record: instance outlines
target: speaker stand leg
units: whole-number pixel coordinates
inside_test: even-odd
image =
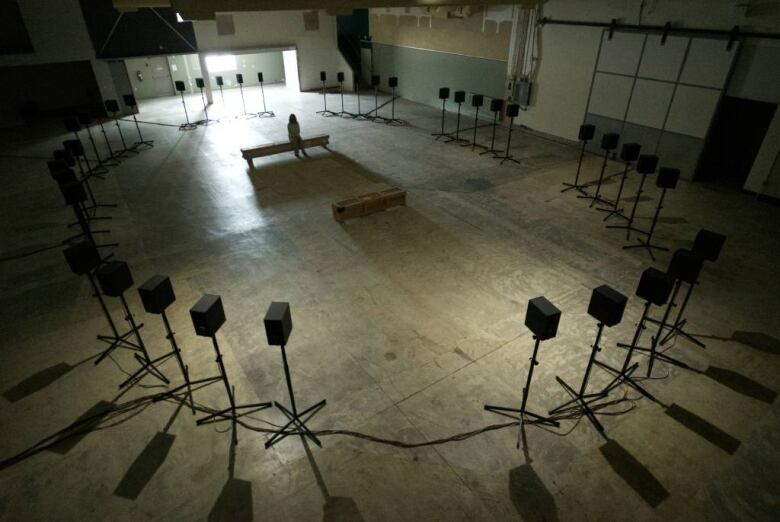
[[[642,248],[646,249],[653,261],[655,261],[655,257],[653,253],[653,249],[663,251],[668,251],[669,248],[653,244],[652,243],[652,238],[661,209],[663,208],[663,202],[667,189],[663,188],[653,219],[650,230],[646,233],[647,237],[646,239],[637,238],[638,244],[636,245],[627,245],[623,247],[623,249]]]
[[[602,204],[609,206],[613,204],[612,202],[600,197],[600,192],[604,177],[606,166],[607,166],[609,151],[605,149],[604,152],[604,156],[598,181],[595,194],[593,196],[587,195],[580,195],[576,197],[583,199],[591,199],[590,207],[597,203]]]
[[[585,197],[589,197],[585,189],[586,185],[579,183],[579,179],[581,171],[581,167],[585,152],[588,140],[583,140],[579,157],[577,170],[576,173],[574,183],[569,183],[565,182],[561,184],[565,187],[559,192],[564,193],[570,190],[575,190]]]
[[[495,149],[495,136],[497,124],[498,116],[498,112],[494,112],[494,118],[492,126],[491,143],[490,147],[479,154],[482,155],[490,153],[495,156],[504,151],[502,150]]]
[[[437,141],[441,138],[449,138],[449,134],[445,132],[445,129],[446,99],[442,99],[441,122],[441,128],[439,133],[431,133],[432,136],[435,136]]]
[[[630,163],[631,162],[626,162],[625,168],[622,175],[618,191],[612,208],[597,208],[596,210],[607,213],[603,220],[605,221],[614,215],[628,221],[628,217],[623,214],[623,208],[618,208],[620,202]]]
[[[141,131],[139,123],[137,119],[135,109],[132,114],[139,138],[139,140],[130,149],[136,152],[140,149],[142,150],[154,147],[154,140],[144,140]]]
[[[266,102],[264,93],[264,89],[263,82],[260,82],[260,86],[261,90],[263,107],[263,111],[256,114],[259,118],[266,117],[275,117],[275,113],[272,111],[268,111],[266,107]]]

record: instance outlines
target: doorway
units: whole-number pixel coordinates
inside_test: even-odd
[[[696,171],[696,180],[707,181],[736,186],[740,188],[744,185],[777,108],[776,104],[729,96],[725,95],[715,116]]]
[[[286,87],[294,92],[300,92],[300,88],[298,70],[297,50],[284,50],[282,53]]]

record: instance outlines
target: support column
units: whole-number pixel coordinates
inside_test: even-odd
[[[529,11],[523,8],[519,5],[513,5],[512,26],[508,51],[507,68],[507,76],[505,98],[510,99],[516,83],[518,79],[518,73],[523,74],[520,63],[524,56],[528,37],[529,19]]]
[[[198,58],[201,70],[201,75],[204,80],[206,100],[209,105],[213,104],[213,96],[209,72],[204,53],[198,53]]]

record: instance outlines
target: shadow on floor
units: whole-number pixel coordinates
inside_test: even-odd
[[[229,452],[228,478],[208,516],[208,522],[250,522],[254,519],[253,510],[252,482],[235,478],[236,442],[235,434],[232,434]],[[237,429],[234,424],[233,429]]]
[[[319,488],[325,500],[323,508],[323,522],[363,522],[364,519],[354,499],[350,497],[345,497],[331,496],[328,490],[318,466],[309,447],[308,442],[305,437],[301,436],[301,440]]]
[[[675,404],[671,404],[665,411],[666,414],[683,426],[692,431],[709,442],[730,454],[734,454],[740,446],[741,442],[712,424],[691,412]]]
[[[669,497],[669,493],[665,488],[645,466],[635,458],[615,440],[609,439],[606,444],[600,447],[600,451],[612,469],[650,506],[654,508],[661,504],[665,499]]]
[[[719,383],[729,388],[738,393],[770,404],[773,403],[777,396],[776,392],[749,378],[737,372],[722,368],[709,366],[705,371],[704,374]]]
[[[74,367],[66,363],[62,362],[39,371],[30,376],[3,392],[2,396],[10,402],[16,402],[45,388],[72,370]]]
[[[760,332],[742,331],[735,331],[732,335],[730,339],[753,348],[760,351],[771,354],[776,355],[780,354],[780,339],[771,336]]]
[[[173,414],[162,432],[157,432],[152,439],[142,451],[132,464],[114,491],[114,495],[132,500],[137,498],[164,462],[175,440],[175,436],[167,433],[170,427],[183,406],[183,402],[179,402]]]
[[[524,521],[553,522],[558,520],[557,508],[553,496],[530,464],[524,464],[509,471],[509,493],[513,505]]]
[[[68,453],[72,449],[85,437],[98,426],[102,419],[114,409],[114,403],[106,401],[99,401],[83,414],[73,423],[78,428],[66,430],[59,434],[54,442],[45,449],[63,455]],[[84,422],[87,418],[88,421]]]

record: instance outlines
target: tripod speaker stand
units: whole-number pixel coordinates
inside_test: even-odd
[[[226,106],[224,96],[223,85],[224,87],[224,80],[223,76],[215,76],[215,81],[217,85],[219,88],[222,102],[223,106],[223,110],[224,110]]]
[[[62,241],[62,244],[67,244],[76,239],[81,238],[85,238],[93,245],[100,247],[118,246],[118,243],[100,244],[99,246],[94,239],[94,234],[105,233],[111,232],[108,230],[93,230],[90,225],[90,221],[85,210],[85,203],[87,199],[87,195],[83,184],[77,180],[74,172],[70,168],[52,173],[52,177],[57,181],[66,204],[72,207],[76,220],[76,224],[81,228],[81,233],[77,234]],[[93,216],[90,220],[100,219]]]
[[[680,173],[679,169],[671,168],[660,168],[658,174],[656,181],[656,185],[663,190],[657,205],[649,231],[645,232],[646,239],[637,238],[638,245],[627,245],[623,247],[624,249],[639,248],[645,248],[648,252],[653,260],[655,260],[653,249],[664,251],[669,251],[667,247],[652,244],[652,240],[654,232],[660,212],[663,207],[663,202],[668,189],[675,189]]]
[[[337,115],[341,117],[346,115],[352,117],[352,114],[344,110],[344,101],[343,84],[345,77],[343,72],[337,72],[337,81],[339,85],[339,91],[341,102],[341,111]]]
[[[626,240],[630,239],[631,230],[638,233],[645,233],[645,232],[633,226],[637,208],[643,192],[643,187],[647,176],[655,173],[659,159],[654,155],[645,155],[643,154],[638,157],[636,164],[636,171],[641,176],[630,215],[626,224],[620,225],[606,225],[608,229],[626,229]]]
[[[602,137],[601,147],[604,152],[603,160],[597,185],[595,194],[591,196],[587,194],[576,196],[581,199],[591,199],[590,207],[593,207],[594,203],[598,203],[610,206],[613,203],[600,197],[600,192],[604,177],[605,171],[609,157],[610,152],[617,147],[620,137],[618,133],[605,133]]]
[[[693,245],[692,252],[697,255],[703,260],[713,262],[717,260],[724,244],[726,237],[720,234],[706,230],[700,230],[697,234]],[[665,337],[660,341],[661,346],[665,344],[675,336],[680,335],[702,348],[706,348],[706,345],[694,336],[686,332],[684,328],[688,320],[684,318],[684,314],[695,286],[699,284],[697,276],[693,283],[689,283],[687,291],[673,324],[668,327],[669,331]],[[690,280],[691,275],[687,276]]]
[[[402,120],[395,118],[394,106],[396,97],[395,90],[398,85],[398,77],[388,77],[388,85],[391,89],[391,118],[389,119],[383,118],[385,119],[385,123],[390,124],[404,125],[407,123]]]
[[[286,355],[286,345],[292,330],[292,324],[289,303],[283,302],[272,302],[265,316],[264,321],[268,344],[272,346],[280,346],[283,364],[288,391],[292,409],[287,408],[275,400],[274,405],[288,418],[288,422],[271,437],[264,445],[267,449],[290,435],[299,435],[307,437],[320,447],[322,442],[306,427],[306,422],[319,412],[327,404],[324,399],[300,412],[297,409],[291,377]],[[288,429],[293,425],[295,429]]]
[[[79,171],[82,178],[89,176],[104,180],[105,178],[102,173],[93,171],[84,150],[83,145],[79,139],[73,139],[69,140],[62,141],[63,148],[74,157],[79,168]],[[81,160],[83,158],[86,169],[85,170]]]
[[[620,158],[625,162],[625,167],[621,179],[617,195],[614,201],[614,204],[611,209],[607,208],[597,208],[596,210],[605,212],[607,213],[603,220],[605,221],[614,215],[623,219],[628,220],[628,217],[623,214],[623,209],[619,207],[622,194],[628,171],[632,162],[638,159],[641,146],[635,143],[626,143],[622,146]]]
[[[597,353],[602,350],[599,343],[605,326],[612,327],[621,321],[627,300],[625,296],[605,284],[594,289],[587,312],[598,321],[596,337],[580,388],[576,391],[560,377],[556,375],[556,380],[572,398],[549,412],[553,414],[579,410],[590,420],[599,433],[604,434],[604,428],[599,422],[590,406],[590,404],[606,397],[604,390],[593,393],[586,393],[588,382]]]
[[[447,87],[441,87],[439,90],[439,99],[442,100],[441,123],[441,129],[439,133],[432,133],[431,136],[436,136],[436,141],[443,137],[448,137],[449,139],[449,134],[445,132],[445,125],[446,103],[450,96],[450,89]],[[460,110],[460,104],[459,107]]]
[[[110,146],[109,147],[110,155],[104,159],[101,159],[98,153],[98,149],[93,135],[91,131],[91,124],[93,123],[93,119],[89,113],[83,112],[78,115],[79,124],[83,125],[86,130],[94,152],[100,166],[116,166],[120,163],[114,158],[113,158]],[[102,123],[99,123],[105,137],[105,131],[103,128]]]
[[[185,99],[184,94],[186,87],[183,81],[175,81],[175,86],[176,90],[180,93],[185,116],[186,123],[179,125],[179,130],[185,131],[194,130],[198,125],[189,121],[187,108]]]
[[[260,85],[261,91],[262,101],[263,107],[263,111],[257,113],[257,117],[275,117],[275,113],[272,111],[268,111],[266,107],[266,101],[264,93],[264,78],[262,72],[258,72],[258,81]]]
[[[595,136],[595,126],[590,124],[584,124],[580,126],[579,133],[579,139],[582,143],[579,158],[578,165],[575,177],[574,183],[561,183],[566,187],[559,192],[563,193],[573,189],[585,196],[589,195],[585,190],[586,185],[578,183],[581,170],[581,167],[587,144]]]
[[[94,167],[89,163],[83,143],[80,138],[78,133],[82,128],[79,118],[75,117],[65,118],[65,126],[66,130],[73,132],[75,140],[79,142],[81,149],[81,154],[84,158],[87,165],[88,173],[98,175],[105,175],[109,170],[103,166],[100,157],[96,154],[96,159],[97,163]],[[94,141],[89,132],[89,136],[94,150],[97,151]]]
[[[230,384],[216,337],[216,333],[225,321],[224,311],[220,296],[205,294],[200,299],[190,310],[191,319],[197,335],[211,338],[215,352],[216,360],[220,373],[219,377],[208,380],[221,380],[224,384],[229,401],[229,407],[213,413],[198,420],[196,425],[230,420],[233,426],[232,435],[234,444],[238,444],[237,431],[237,420],[241,417],[272,407],[270,402],[241,405],[236,405],[234,396],[235,390]]]
[[[658,324],[657,334],[651,338],[651,347],[634,347],[635,350],[649,355],[649,361],[646,375],[651,378],[654,362],[658,360],[686,369],[691,370],[690,366],[681,361],[670,356],[665,352],[661,352],[657,350],[665,329],[669,327],[668,322],[672,309],[676,306],[676,300],[683,282],[694,286],[702,267],[703,259],[689,250],[678,249],[673,255],[668,268],[668,274],[674,281],[674,287],[660,322],[648,317],[646,321]],[[617,345],[626,349],[629,346],[622,344]]]
[[[322,89],[324,109],[321,111],[317,111],[316,114],[320,114],[326,117],[335,116],[339,116],[339,113],[334,112],[327,109],[327,100],[326,77],[326,72],[321,70],[320,75],[320,79],[322,83]],[[342,105],[343,103],[343,93],[342,95]]]
[[[117,100],[109,99],[104,102],[107,113],[111,114],[111,118],[114,120],[122,145],[122,149],[115,155],[120,158],[126,157],[128,153],[138,153],[138,151],[128,148],[117,115],[120,109]]]
[[[454,141],[460,143],[467,143],[468,141],[459,137],[460,129],[460,124],[462,104],[465,102],[466,95],[465,91],[455,91],[453,101],[458,104],[457,116],[456,121],[456,129],[454,138],[451,133],[446,135],[447,139],[447,143]],[[442,126],[442,132],[444,132],[443,125]]]
[[[499,98],[491,98],[490,109],[494,114],[494,118],[492,123],[492,127],[491,142],[490,148],[480,153],[480,155],[491,153],[495,156],[504,150],[499,150],[495,149],[495,134],[498,121],[499,114],[503,109],[504,104],[504,100]]]
[[[195,80],[197,88],[199,89],[204,111],[205,119],[197,121],[196,124],[201,125],[208,125],[213,123],[217,123],[218,120],[213,120],[209,118],[208,113],[208,104],[203,92],[205,85],[203,78],[196,78]]]
[[[133,94],[123,95],[123,100],[126,106],[130,107],[132,111],[133,120],[135,124],[139,138],[139,140],[130,149],[136,151],[139,149],[146,148],[152,148],[154,145],[154,140],[144,140],[141,131],[136,115],[138,111],[137,102]]]
[[[476,143],[477,130],[479,126],[478,119],[479,109],[483,104],[484,99],[482,94],[472,94],[472,101],[471,105],[475,108],[475,117],[473,131],[473,137],[471,143],[465,143],[461,146],[471,146],[472,151],[477,147],[484,149],[487,149],[487,147]]]
[[[645,301],[643,312],[639,321],[630,345],[618,343],[619,347],[627,349],[626,357],[620,370],[610,366],[600,361],[594,361],[598,366],[616,377],[605,389],[603,393],[608,394],[623,383],[655,402],[660,402],[634,379],[633,374],[638,368],[639,363],[631,364],[633,354],[637,347],[643,332],[646,328],[645,322],[649,319],[648,315],[652,305],[661,306],[667,304],[674,284],[674,279],[669,275],[654,268],[648,268],[643,272],[636,291],[636,295]]]
[[[250,119],[258,116],[256,113],[247,113],[245,104],[245,100],[243,92],[243,84],[244,82],[242,73],[236,73],[236,81],[239,87],[240,94],[242,102],[243,113],[244,119]]]
[[[378,88],[380,84],[380,75],[372,75],[371,80],[371,84],[373,88],[374,92],[375,104],[375,108],[364,115],[368,119],[372,121],[376,121],[377,119],[381,119],[378,112],[379,108],[378,103]],[[374,116],[369,116],[372,112]]]
[[[500,163],[502,166],[504,162],[509,161],[519,164],[522,163],[510,154],[511,140],[513,129],[514,118],[518,116],[519,112],[519,104],[508,104],[506,110],[506,114],[509,119],[508,133],[505,154],[501,159]],[[498,159],[500,156],[496,156]]]
[[[555,306],[542,296],[529,300],[524,324],[533,332],[534,344],[525,386],[522,391],[521,405],[519,409],[510,407],[485,405],[484,409],[500,415],[518,420],[521,424],[528,423],[558,427],[559,423],[553,420],[530,411],[526,407],[531,385],[534,367],[539,364],[537,358],[538,351],[541,341],[551,339],[556,335],[561,313]]]

